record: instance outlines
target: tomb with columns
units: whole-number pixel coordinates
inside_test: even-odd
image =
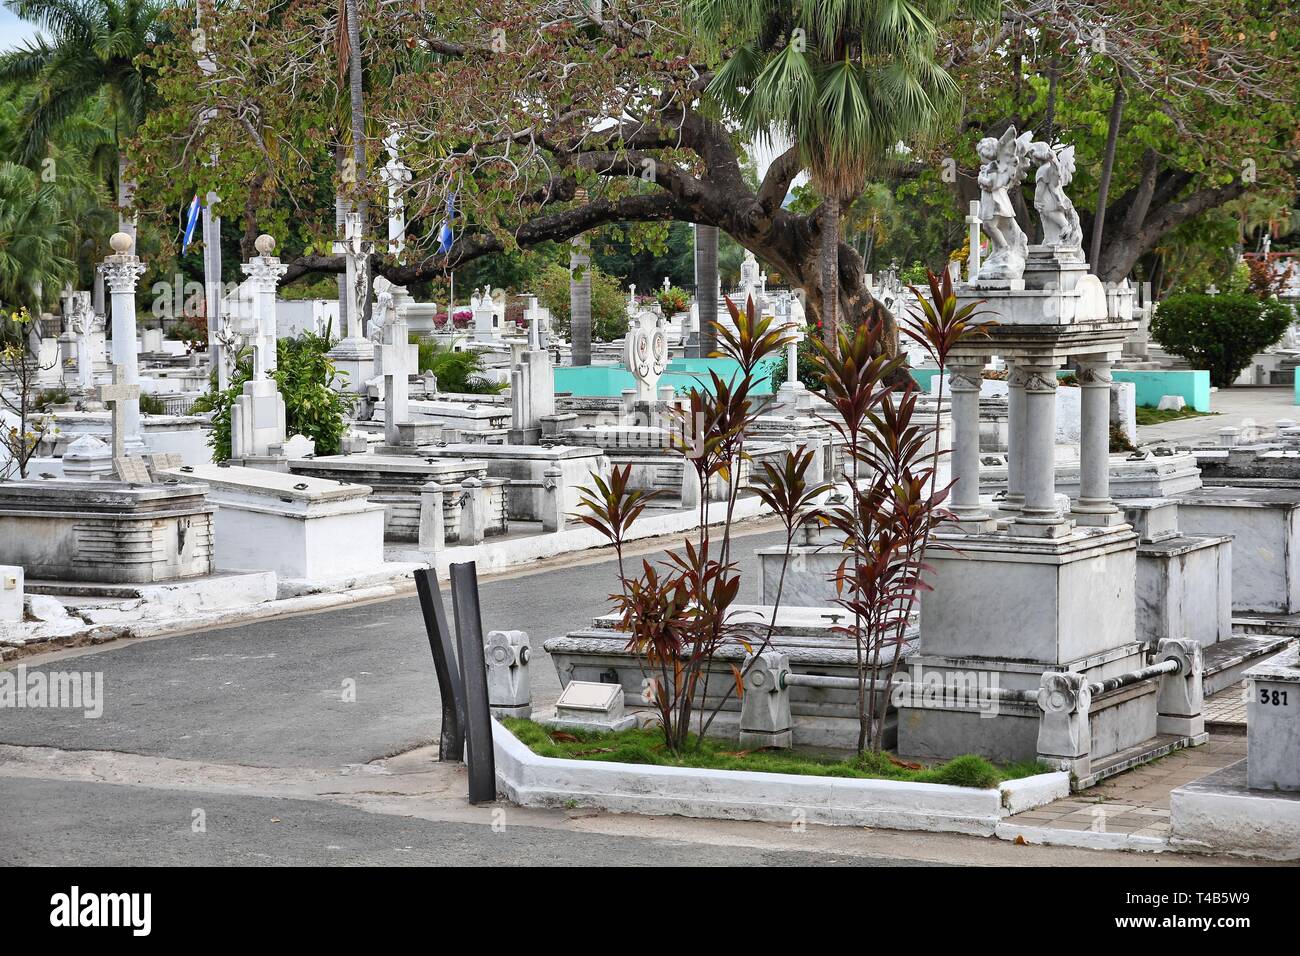
[[[1106,290],[1090,271],[1079,246],[1078,216],[1060,188],[1040,200],[1045,242],[1031,246],[1011,210],[1007,191],[1017,189],[1032,162],[1039,166],[1038,178],[1072,173],[1072,151],[1035,143],[1011,129],[1002,138],[981,141],[981,223],[990,240],[990,256],[981,264],[973,242],[970,280],[956,289],[960,305],[976,302],[995,323],[988,337],[961,342],[950,355],[953,489],[948,503],[957,520],[926,553],[933,571],[920,618],[920,651],[907,661],[914,689],[928,679],[1029,692],[1039,687],[1044,672],[1061,672],[1089,687],[1142,669],[1148,663],[1149,639],[1137,629],[1136,604],[1138,536],[1110,495],[1110,365],[1117,360],[1135,323],[1110,312]],[[996,760],[1029,759],[1039,753],[1040,707],[1008,695],[993,711],[968,697],[923,697],[913,692],[898,699],[898,752],[930,759],[975,752]],[[1061,693],[1061,707],[1085,710],[1091,732],[1090,773],[1200,740],[1196,735],[1158,734],[1155,686],[1141,682],[1091,694]],[[980,494],[980,394],[985,368],[996,354],[1008,371],[1006,496],[996,503]],[[1081,386],[1077,491],[1071,500],[1058,495],[1055,454],[1058,371],[1068,363],[1077,367]]]

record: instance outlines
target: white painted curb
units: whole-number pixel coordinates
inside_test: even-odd
[[[540,757],[495,720],[493,727],[499,793],[518,805],[540,807],[574,804],[616,812],[789,823],[797,821],[825,825],[859,826],[992,836],[1006,811],[1002,789],[980,789],[899,781],[806,776],[739,771],[635,765]],[[1015,802],[1022,803],[1037,793],[1056,792],[1054,782],[1020,787]]]

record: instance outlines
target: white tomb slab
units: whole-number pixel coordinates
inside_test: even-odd
[[[383,561],[384,506],[368,502],[371,489],[367,486],[261,469],[203,464],[164,470],[163,474],[208,485],[210,501],[218,506],[214,535],[215,564],[221,570],[273,570],[280,578],[325,580],[378,570]]]

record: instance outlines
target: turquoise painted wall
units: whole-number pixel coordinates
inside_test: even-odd
[[[635,387],[634,376],[621,365],[609,366],[557,366],[554,370],[556,391],[583,397],[619,397],[623,390]],[[702,386],[711,390],[710,370],[716,371],[723,380],[733,381],[740,373],[739,364],[731,359],[683,359],[670,359],[666,370],[659,380],[661,385],[671,385],[680,392],[689,388]],[[772,394],[770,375],[760,373],[751,394],[760,395]],[[772,364],[770,360],[764,363],[769,369]]]
[[[1189,407],[1201,412],[1210,412],[1210,388],[1209,370],[1131,370],[1115,369],[1112,374],[1115,381],[1135,383],[1135,401],[1138,406],[1157,406],[1164,395],[1181,395]]]

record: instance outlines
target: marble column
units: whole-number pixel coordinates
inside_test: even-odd
[[[114,384],[137,385],[139,380],[136,346],[136,287],[140,276],[146,271],[146,267],[133,252],[134,240],[127,232],[117,232],[109,240],[114,253],[106,257],[101,267],[102,274],[111,294],[112,332],[112,364],[121,368],[121,381]],[[138,455],[144,451],[138,396],[123,400],[123,450],[128,455]]]
[[[1102,357],[1082,359],[1080,363],[1081,404],[1080,415],[1080,475],[1079,496],[1072,509],[1073,516],[1079,524],[1108,526],[1122,523],[1123,518],[1111,499],[1109,485],[1110,388],[1112,380],[1109,359]]]
[[[985,359],[981,357],[953,364],[950,369],[952,429],[952,448],[951,463],[954,485],[951,497],[951,509],[965,531],[981,531],[992,530],[993,524],[989,515],[980,505],[979,494],[980,451],[979,446],[979,402]]]
[[[1068,532],[1069,524],[1058,515],[1055,500],[1055,420],[1057,383],[1056,362],[1025,364],[1025,404],[1024,427],[1018,453],[1024,502],[1011,531],[1015,534],[1039,537],[1060,537]]]
[[[1023,458],[1022,453],[1026,406],[1025,385],[1027,377],[1023,366],[1008,363],[1008,403],[1007,454],[1008,472],[1006,497],[1001,507],[1002,512],[1018,513],[1024,505],[1023,478]]]

